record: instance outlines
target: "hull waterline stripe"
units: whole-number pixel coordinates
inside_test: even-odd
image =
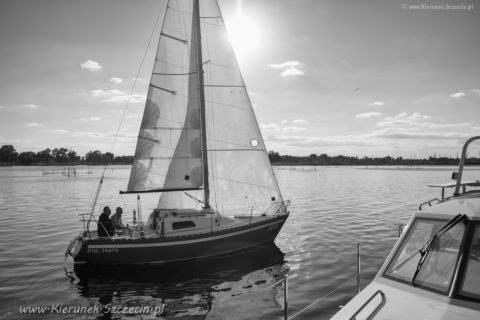
[[[270,223],[260,226],[249,229],[244,230],[226,234],[217,236],[199,239],[170,242],[154,243],[130,244],[120,244],[88,245],[88,248],[96,249],[100,249],[105,248],[103,249],[118,248],[133,248],[154,247],[173,246],[178,245],[182,245],[195,243],[212,241],[233,236],[249,232],[267,227],[281,223],[281,220],[274,222]]]

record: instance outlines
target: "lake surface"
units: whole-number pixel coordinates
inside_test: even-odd
[[[364,288],[373,278],[397,239],[398,225],[406,223],[420,203],[441,195],[439,190],[426,187],[428,183],[448,182],[453,168],[436,167],[412,168],[382,167],[275,167],[275,173],[285,199],[291,199],[291,214],[277,238],[275,244],[207,262],[174,265],[167,267],[90,268],[74,267],[71,257],[64,262],[64,253],[71,239],[83,229],[78,214],[89,213],[103,168],[76,167],[76,176],[67,177],[68,172],[58,167],[0,167],[0,319],[122,319],[140,319],[141,315],[136,311],[150,311],[164,303],[165,308],[163,317],[169,319],[283,319],[283,285],[277,283],[286,274],[289,280],[288,297],[288,315],[292,316],[316,300],[320,300],[294,319],[328,319],[356,293],[356,243],[361,242],[361,284]],[[106,205],[124,207],[124,223],[132,222],[132,210],[137,208],[136,195],[119,195],[118,191],[126,188],[130,166],[113,166],[108,169],[96,211]],[[157,194],[141,196],[144,215],[157,204]],[[29,307],[50,307],[44,314],[22,314],[20,308]],[[478,167],[464,172],[464,178],[480,178]],[[86,308],[106,306],[117,313]],[[72,314],[79,307],[84,307],[82,314]],[[127,313],[115,308],[136,308]],[[71,310],[59,315],[62,306]],[[321,300],[335,288],[334,293]]]

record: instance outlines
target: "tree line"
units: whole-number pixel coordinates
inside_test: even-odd
[[[83,156],[79,155],[76,151],[62,147],[52,149],[48,148],[38,152],[28,151],[18,153],[12,145],[3,145],[0,149],[0,164],[5,165],[79,165],[84,164],[93,165],[114,164],[129,164],[133,163],[133,156],[119,156],[115,157],[112,153],[108,152],[104,153],[98,150],[90,151]]]
[[[61,147],[52,149],[48,148],[38,152],[29,151],[18,153],[12,145],[3,145],[0,149],[0,165],[77,165],[84,164],[93,165],[116,164],[133,164],[133,156],[116,156],[109,152],[103,153],[98,150],[88,152],[82,156],[73,150]],[[386,156],[384,157],[361,157],[337,155],[338,156],[330,156],[326,154],[312,154],[304,156],[281,155],[277,152],[271,151],[267,153],[270,161],[273,165],[382,165],[458,165],[459,158],[440,157],[432,156],[428,158],[416,159]],[[480,165],[480,158],[470,157],[466,160],[466,164],[475,165]]]
[[[277,152],[271,151],[267,153],[270,161],[273,165],[355,165],[459,165],[459,158],[440,157],[432,156],[425,158],[417,159],[398,157],[395,158],[390,156],[380,157],[363,157],[336,155],[338,156],[329,156],[326,154],[311,154],[308,156],[301,156],[281,155]],[[480,158],[468,157],[466,160],[466,164],[471,165],[480,165]]]

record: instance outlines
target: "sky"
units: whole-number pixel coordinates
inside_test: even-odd
[[[480,134],[480,5],[477,1],[369,0],[352,1],[308,0],[218,0],[268,150],[291,155],[327,154],[332,155],[413,157],[456,156],[466,138]],[[151,45],[146,49],[157,17],[166,4],[162,0],[0,0],[0,145],[11,144],[20,152],[59,147],[73,149],[82,155],[92,149],[117,155],[133,155],[147,91],[158,34],[154,35]],[[122,124],[122,115],[128,98],[130,102]],[[121,123],[119,135],[112,149],[116,131]],[[139,67],[146,52],[145,62],[139,72]]]

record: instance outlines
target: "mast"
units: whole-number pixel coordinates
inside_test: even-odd
[[[197,69],[199,93],[200,106],[201,128],[202,161],[203,171],[204,206],[205,210],[210,208],[209,199],[210,192],[209,187],[208,158],[207,146],[206,123],[206,118],[204,84],[203,66],[201,42],[200,14],[199,0],[194,0],[194,18],[197,53]]]

